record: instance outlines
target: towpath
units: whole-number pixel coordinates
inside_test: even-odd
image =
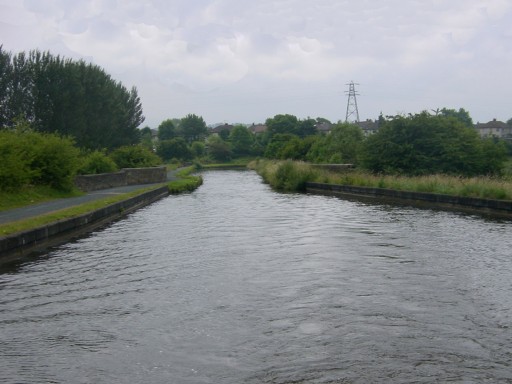
[[[109,196],[126,193],[155,185],[162,184],[161,182],[156,184],[133,185],[111,188],[102,190],[92,191],[81,196],[75,197],[57,199],[32,205],[4,211],[0,211],[0,224],[3,224],[39,216],[56,211],[72,207],[104,198]],[[167,172],[167,181],[171,181],[176,179],[175,173],[177,172],[176,170]]]

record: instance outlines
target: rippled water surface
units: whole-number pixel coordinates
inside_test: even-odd
[[[274,193],[252,172],[216,171],[204,173],[205,184],[193,194],[168,197],[94,234],[2,271],[0,278],[0,383],[307,383],[512,382],[512,223],[453,213],[357,202],[322,196]]]

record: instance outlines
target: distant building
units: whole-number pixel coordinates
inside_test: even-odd
[[[247,128],[254,134],[261,134],[267,131],[267,126],[263,124],[253,124]]]
[[[365,136],[368,136],[378,131],[379,127],[378,121],[374,121],[370,119],[365,120],[367,121],[361,121],[356,123],[362,130]]]
[[[486,123],[476,123],[475,128],[481,137],[492,137],[504,139],[512,140],[512,126],[505,123],[496,119],[494,119]]]
[[[230,133],[234,126],[229,124],[222,124],[215,127],[216,128],[211,129],[211,133],[217,133],[217,134],[223,131],[227,131],[226,130]]]
[[[327,134],[330,133],[332,126],[332,124],[327,122],[320,122],[315,124],[315,127],[318,132],[321,133]]]

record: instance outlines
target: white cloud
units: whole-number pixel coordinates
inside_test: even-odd
[[[425,108],[449,106],[466,108],[481,121],[494,117],[509,119],[512,111],[500,110],[498,116],[490,115],[491,108],[482,106],[482,92],[493,91],[488,97],[505,99],[512,84],[508,72],[511,64],[512,4],[507,0],[428,0],[424,1],[374,0],[349,1],[263,0],[252,2],[233,0],[28,0],[23,3],[0,0],[0,31],[5,49],[16,51],[38,48],[67,56],[91,60],[128,86],[136,85],[143,99],[148,123],[155,125],[166,117],[180,116],[190,112],[201,114],[209,121],[230,120],[233,115],[239,120],[266,119],[268,113],[307,113],[311,115],[326,113],[328,118],[343,118],[345,83],[353,79],[361,83],[360,112],[363,117],[376,117],[380,111],[391,114],[399,110],[414,112]]]

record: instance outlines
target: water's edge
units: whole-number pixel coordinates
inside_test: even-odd
[[[15,261],[53,246],[63,244],[78,236],[91,232],[100,227],[120,219],[134,211],[148,205],[169,195],[169,191],[167,185],[159,188],[149,191],[133,197],[84,214],[79,216],[58,221],[53,223],[29,230],[17,233],[0,238],[0,264]]]

